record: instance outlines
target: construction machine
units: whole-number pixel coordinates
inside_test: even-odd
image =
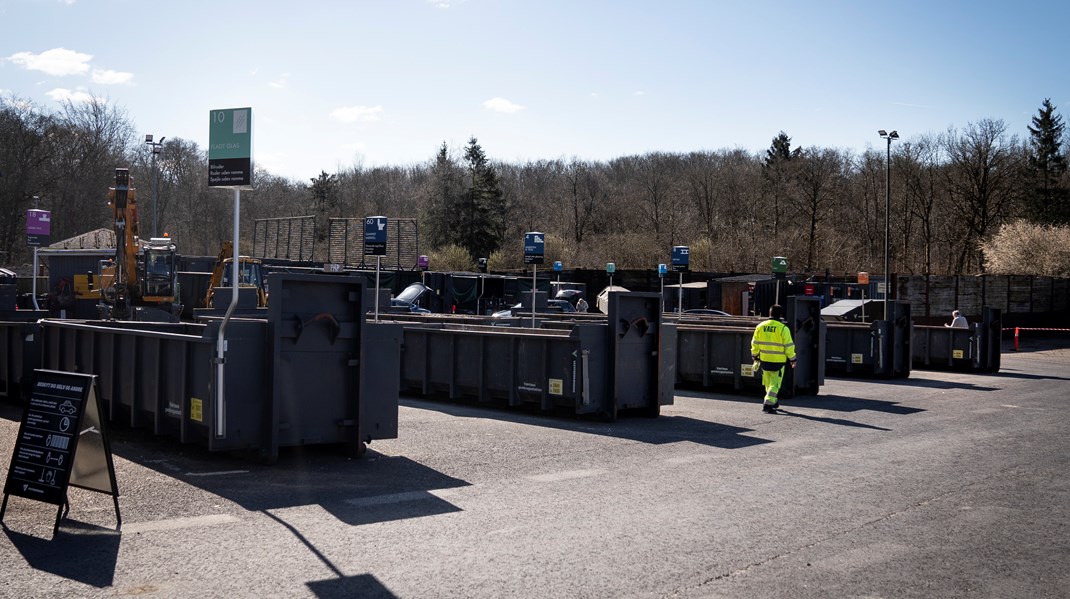
[[[233,245],[231,241],[225,241],[222,245],[215,264],[204,300],[205,307],[213,307],[214,289],[221,287],[231,287],[233,271]],[[266,307],[268,301],[261,260],[247,256],[238,256],[239,272],[238,287],[243,288],[252,287],[256,289],[257,301],[257,307]]]
[[[99,291],[101,302],[101,315],[116,319],[176,319],[182,307],[178,301],[176,257],[176,246],[169,237],[152,238],[146,243],[139,238],[136,189],[132,185],[129,169],[117,168],[115,172],[115,187],[109,188],[108,197],[112,212],[116,246],[114,258],[101,264]],[[160,313],[151,313],[152,308],[158,309]]]

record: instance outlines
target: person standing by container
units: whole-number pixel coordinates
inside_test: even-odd
[[[751,347],[751,354],[756,369],[760,367],[765,395],[763,403],[763,412],[774,414],[779,406],[778,395],[783,379],[785,365],[789,363],[793,369],[796,365],[796,354],[791,332],[787,326],[780,320],[783,316],[783,308],[775,303],[769,310],[769,319],[758,324],[753,333]]]
[[[585,313],[589,310],[589,306],[585,299],[581,296],[579,296],[575,305],[577,312]]]
[[[952,322],[949,324],[945,323],[944,327],[955,328],[961,328],[968,329],[969,327],[968,323],[965,317],[956,309],[952,313]]]

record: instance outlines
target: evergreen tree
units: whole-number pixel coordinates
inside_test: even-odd
[[[328,238],[328,227],[330,211],[336,204],[338,183],[333,175],[321,171],[319,176],[311,179],[308,188],[313,200],[316,233],[314,238],[318,242],[326,242]],[[327,255],[322,249],[323,255]]]
[[[778,235],[780,226],[780,208],[787,196],[787,189],[791,179],[791,161],[801,155],[802,148],[791,149],[791,139],[785,132],[781,131],[773,138],[770,148],[768,149],[762,162],[762,172],[773,200],[772,234],[775,240]]]
[[[1032,180],[1026,202],[1026,212],[1030,219],[1039,223],[1049,224],[1070,222],[1070,190],[1067,189],[1064,177],[1067,171],[1067,157],[1063,149],[1064,124],[1049,99],[1045,99],[1037,115],[1032,118],[1032,124],[1029,128],[1030,134],[1029,164]]]
[[[458,222],[454,237],[456,243],[467,250],[474,260],[480,257],[487,257],[501,247],[505,226],[506,210],[499,178],[494,168],[487,159],[476,138],[472,136],[465,151],[465,158],[469,179],[469,187],[461,197],[457,213]]]
[[[424,232],[431,247],[439,248],[455,242],[454,236],[457,229],[461,179],[458,167],[449,156],[447,145],[444,141],[438,151],[432,170],[432,185],[424,220]]]

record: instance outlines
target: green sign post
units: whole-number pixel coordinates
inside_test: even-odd
[[[251,188],[253,168],[252,161],[252,115],[251,108],[218,109],[210,111],[209,168],[209,187]]]

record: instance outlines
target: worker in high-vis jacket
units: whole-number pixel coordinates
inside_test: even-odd
[[[796,354],[791,332],[787,326],[780,320],[783,316],[783,307],[775,304],[769,308],[769,318],[757,325],[753,334],[751,346],[751,352],[755,370],[760,367],[765,394],[762,412],[775,413],[779,405],[778,394],[783,380],[785,365],[790,363],[791,369],[796,367]]]

